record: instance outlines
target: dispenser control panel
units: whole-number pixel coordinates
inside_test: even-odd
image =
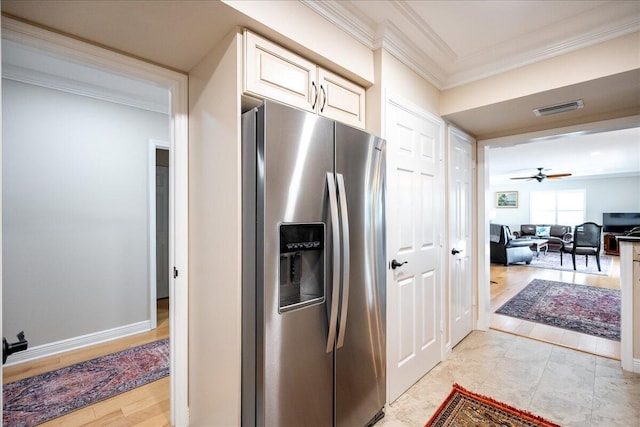
[[[279,313],[300,308],[325,301],[325,223],[306,223],[304,224],[280,224],[280,231],[279,300]]]

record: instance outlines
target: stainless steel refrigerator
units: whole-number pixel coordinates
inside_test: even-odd
[[[243,298],[242,426],[330,426],[353,427],[371,425],[382,417],[386,398],[385,287],[385,140],[334,121],[266,100],[261,106],[243,114]]]

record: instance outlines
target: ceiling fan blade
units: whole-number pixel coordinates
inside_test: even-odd
[[[513,177],[509,179],[516,180],[532,180],[534,179],[540,182],[547,178],[554,179],[566,177],[573,175],[570,173],[550,174],[548,175],[543,173],[544,170],[550,170],[544,168],[538,167],[538,174],[532,176],[524,177]]]
[[[545,177],[552,179],[560,178],[570,176],[573,174],[569,173],[563,173],[561,174],[554,174],[548,175]]]

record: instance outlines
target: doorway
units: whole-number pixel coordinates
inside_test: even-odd
[[[149,205],[149,301],[150,329],[157,328],[158,310],[169,310],[170,282],[169,245],[170,183],[170,144],[166,141],[151,139],[149,143],[148,183]]]
[[[479,183],[478,194],[478,218],[480,229],[478,247],[479,259],[478,270],[479,315],[482,320],[483,329],[488,329],[492,323],[493,310],[497,308],[499,300],[492,300],[492,296],[501,293],[506,284],[524,287],[530,280],[531,270],[539,270],[549,280],[584,284],[595,286],[619,288],[619,267],[614,263],[609,277],[587,275],[576,272],[564,272],[562,276],[555,270],[547,270],[511,265],[506,269],[489,263],[489,222],[495,219],[495,202],[490,180],[493,167],[490,154],[492,149],[530,143],[528,142],[554,140],[571,136],[588,136],[618,130],[634,128],[637,124],[633,117],[629,117],[526,134],[481,141],[478,144],[478,179]],[[583,340],[582,345],[573,337],[565,336],[563,345],[573,338],[574,344],[568,345],[597,354],[593,339]],[[597,212],[594,219],[592,211],[596,209],[607,210],[596,203],[587,209],[586,219],[601,223],[601,213]],[[625,198],[616,198],[614,190],[622,186],[617,183],[608,185],[604,195],[613,197],[614,202],[621,202]],[[603,343],[601,347],[605,356],[612,357],[616,349],[606,348]],[[607,197],[592,193],[591,200],[602,203]],[[520,219],[504,225],[514,226],[522,224],[524,220]],[[529,324],[522,327],[530,330],[532,334],[537,334]],[[602,151],[606,152],[611,143],[602,145]],[[596,183],[597,179],[589,179],[589,188]],[[553,141],[559,146],[558,141]],[[591,150],[585,150],[588,154]]]
[[[108,102],[135,108],[136,97],[127,96],[127,82],[145,83],[163,93],[164,113],[168,118],[166,126],[172,169],[169,174],[169,264],[176,274],[170,276],[169,292],[172,302],[170,308],[171,351],[170,396],[171,425],[188,425],[187,404],[187,327],[188,323],[187,302],[188,289],[187,222],[187,76],[82,42],[19,22],[8,19],[3,21],[2,44],[4,58],[11,47],[24,46],[28,52],[28,58],[33,60],[33,53],[41,52],[43,58],[56,58],[57,65],[64,65],[67,61],[91,71],[75,82],[67,77],[78,74],[66,72],[64,68],[59,73],[60,79],[48,80],[55,85],[52,91],[64,92],[68,84],[78,84],[90,99],[108,98]],[[141,156],[121,155],[114,158],[102,156],[107,144],[98,144],[94,150],[86,150],[89,154],[106,162],[116,171],[124,164],[142,159],[142,166],[139,170],[146,176],[146,145]],[[38,165],[55,169],[53,160],[61,157],[72,163],[73,159],[66,150],[59,150]],[[105,237],[120,244],[120,259],[126,262],[129,239],[116,240],[112,234],[104,233]],[[79,121],[69,118],[63,121],[70,131],[84,125],[90,128],[92,120]],[[124,332],[136,333],[148,321],[134,322],[135,328],[122,330],[115,327],[117,334]],[[102,331],[95,337],[102,341],[113,339],[113,328]],[[89,208],[94,197],[90,194],[72,206]],[[140,282],[144,288],[143,302],[144,312],[148,310],[147,278]],[[116,135],[122,130],[116,123],[107,128],[110,134],[117,134],[109,141],[121,141]],[[110,192],[114,195],[131,192],[132,186],[125,181],[118,191]],[[105,276],[124,275],[121,270],[112,266],[105,270]],[[148,251],[148,227],[144,227],[144,253],[146,259]],[[141,217],[148,218],[147,197],[140,195],[139,199],[145,204]],[[126,309],[126,303],[111,311],[107,316],[114,316]],[[58,245],[52,253],[58,255],[75,246],[62,247]],[[105,223],[123,217],[116,215],[101,215]],[[128,203],[111,203],[125,212],[132,205]],[[81,180],[69,179],[69,184],[78,187],[87,184]],[[81,271],[87,266],[83,263],[77,263],[68,270]],[[152,96],[141,103],[147,106],[156,104],[157,99]],[[43,66],[41,61],[37,71],[51,71],[54,67]],[[3,64],[3,75],[17,70]],[[155,92],[143,90],[135,95],[145,97]],[[49,193],[50,201],[56,201],[57,190]],[[56,337],[67,346],[74,341]],[[49,182],[44,179],[37,183],[41,189]],[[114,90],[104,89],[104,84],[115,84]],[[107,180],[98,182],[98,186],[113,184]],[[4,280],[2,292],[6,294],[8,282]],[[76,222],[76,227],[67,228],[75,232],[82,223]],[[44,284],[57,275],[49,274]],[[106,116],[96,115],[90,119],[102,119]],[[83,322],[76,322],[74,327],[81,327]],[[51,141],[46,134],[41,140]],[[148,268],[148,262],[144,260],[144,270]],[[107,298],[99,301],[112,301],[112,296]],[[66,310],[58,310],[58,315],[64,314]],[[12,299],[18,302],[24,295]],[[69,113],[61,108],[56,112]],[[94,321],[102,320],[96,314]],[[81,256],[90,254],[77,251]],[[142,183],[144,193],[148,187]],[[5,260],[3,266],[12,265]],[[6,318],[4,307],[1,314]],[[11,326],[4,321],[3,327]],[[37,87],[46,88],[44,83]],[[29,98],[19,97],[26,102]],[[9,300],[3,297],[3,304]],[[102,248],[97,244],[97,252]]]

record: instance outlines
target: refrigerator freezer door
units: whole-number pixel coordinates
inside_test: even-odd
[[[327,321],[326,295],[332,270],[331,253],[332,243],[330,223],[327,219],[328,201],[326,172],[333,170],[333,122],[326,119],[272,102],[266,102],[260,109],[263,119],[258,114],[257,163],[257,242],[258,252],[257,295],[258,313],[256,321],[258,342],[256,351],[257,367],[257,425],[272,426],[328,426],[332,425],[333,353],[326,353]],[[323,289],[326,298],[314,300],[312,304],[285,311],[279,310],[280,252],[280,229],[282,224],[317,224],[324,223],[325,239]]]
[[[385,141],[341,124],[336,124],[336,173],[344,175],[344,187],[348,208],[350,258],[349,267],[349,290],[346,327],[343,347],[336,349],[336,427],[363,426],[381,414],[386,399],[385,382],[386,375],[385,308],[386,290],[385,281],[386,273],[384,203]]]

